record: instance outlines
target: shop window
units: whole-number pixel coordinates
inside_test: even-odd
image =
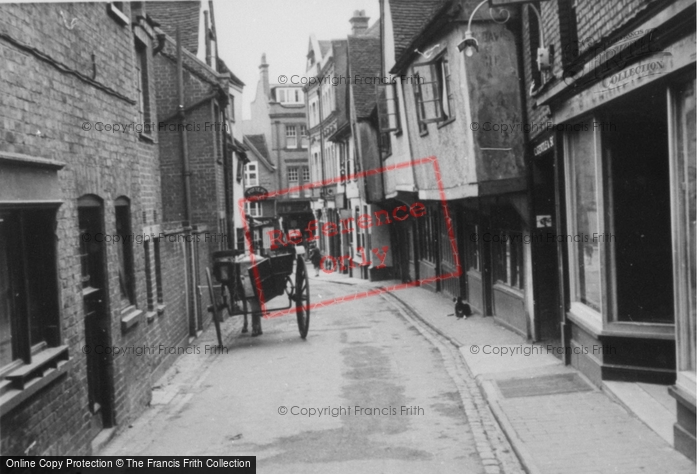
[[[136,305],[133,245],[133,236],[131,224],[131,214],[130,203],[128,199],[124,197],[120,197],[115,202],[116,230],[119,237],[119,241],[115,243],[117,247],[119,285],[122,305],[122,309],[128,306]]]
[[[450,121],[454,116],[454,99],[451,87],[451,79],[450,64],[446,56],[442,55],[432,62],[421,64],[414,66],[414,71],[421,78],[416,84],[419,107],[419,120],[426,124],[435,122],[440,123]]]
[[[602,315],[601,322],[674,323],[673,267],[668,147],[667,135],[657,131],[667,128],[665,93],[657,89],[649,89],[625,98],[605,112],[605,120],[580,122],[576,131],[572,125],[565,136],[567,158],[568,230],[567,241],[569,261],[572,308],[580,302]]]
[[[432,208],[427,208],[427,212],[424,218],[417,221],[418,259],[434,264],[436,263],[437,232],[435,220],[436,216],[436,211]]]
[[[494,268],[494,276],[497,282],[519,290],[524,289],[523,272],[523,238],[522,233],[514,231],[503,231],[493,235],[492,244]]]
[[[250,162],[245,165],[245,187],[259,186],[258,173],[258,162]]]
[[[32,355],[43,348],[57,346],[59,342],[59,313],[57,288],[56,241],[54,233],[55,217],[55,210],[32,210],[0,211],[0,373],[19,364],[32,362]]]
[[[296,125],[286,125],[286,148],[290,149],[295,148],[298,146]]]
[[[467,261],[468,269],[471,270],[480,271],[478,233],[479,229],[478,225],[473,224],[469,224],[466,226],[468,237],[466,238],[467,244]]]
[[[591,120],[577,131],[573,131],[566,136],[568,159],[567,159],[569,186],[570,211],[573,215],[569,220],[569,235],[589,236],[587,239],[577,239],[569,243],[572,290],[572,299],[582,303],[597,311],[602,311],[602,284],[601,273],[602,261],[600,241],[591,239],[593,235],[600,235],[602,231],[600,223],[601,219],[602,195],[599,180],[601,165],[599,142]]]
[[[245,203],[245,207],[246,215],[250,217],[262,217],[262,204],[257,201],[251,202],[249,201]]]
[[[672,130],[676,134],[672,137],[675,145],[674,149],[675,178],[674,187],[676,223],[674,227],[675,244],[678,251],[676,256],[678,295],[676,311],[679,371],[693,372],[691,384],[693,391],[695,383],[697,343],[697,252],[696,248],[697,236],[697,191],[696,122],[697,94],[695,77],[689,80],[685,78],[683,82],[674,86],[671,93],[674,113]]]
[[[607,182],[613,187],[608,193],[608,229],[599,240],[610,248],[609,266],[612,319],[622,322],[674,323],[673,271],[668,136],[663,132],[668,126],[666,109],[667,105],[665,90],[651,89],[641,95],[633,96],[610,112],[608,118],[610,126],[601,130],[605,169],[609,176]]]

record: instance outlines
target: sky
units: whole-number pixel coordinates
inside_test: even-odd
[[[259,67],[262,54],[266,52],[271,82],[277,82],[277,77],[282,74],[289,76],[305,74],[305,64],[309,38],[312,33],[320,40],[342,39],[351,33],[350,19],[355,10],[365,10],[370,26],[379,18],[379,0],[214,0],[214,9],[219,55],[233,72],[244,82],[243,111],[244,119],[249,118],[249,106],[254,97],[259,75]]]

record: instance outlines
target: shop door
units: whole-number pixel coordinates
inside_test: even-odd
[[[534,339],[540,341],[557,341],[560,337],[558,283],[557,241],[555,237],[555,174],[554,153],[551,151],[532,160],[532,206],[535,219],[535,224],[532,230],[532,261],[535,322],[535,330]]]
[[[106,349],[111,347],[110,324],[108,298],[105,281],[105,260],[104,243],[100,241],[99,236],[104,235],[102,203],[94,197],[80,199],[78,214],[81,237],[81,261],[82,293],[84,309],[85,342],[87,365],[87,376],[89,411],[92,415],[92,429],[96,431],[112,426],[113,422],[111,400],[112,386],[110,361]]]

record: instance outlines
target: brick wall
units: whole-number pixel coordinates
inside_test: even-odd
[[[612,44],[607,39],[618,30],[633,28],[634,21],[653,3],[653,0],[622,0],[613,2],[605,0],[576,0],[575,14],[579,54],[601,50],[607,45]],[[545,45],[554,45],[553,68],[551,74],[543,75],[544,88],[553,88],[562,76],[562,57],[565,49],[571,46],[566,41],[562,42],[559,12],[562,7],[573,0],[559,0],[540,3]],[[529,17],[534,14],[530,7],[522,7],[522,22],[524,42],[524,55],[525,77],[527,81],[526,91],[528,91],[533,78],[533,69],[531,65],[532,55],[536,53],[528,47],[530,35],[530,24],[537,25],[537,21],[529,22]],[[535,107],[536,98],[526,95],[528,123],[540,123],[548,121],[548,107]],[[531,140],[542,134],[544,130],[538,129],[528,135]]]
[[[72,4],[5,4],[0,7],[0,117],[0,150],[59,160],[67,164],[58,174],[63,202],[58,211],[56,232],[60,291],[59,300],[62,343],[69,346],[70,359],[67,374],[5,415],[1,421],[0,452],[10,455],[23,453],[35,442],[29,454],[90,454],[90,439],[97,433],[91,429],[88,409],[86,357],[81,350],[85,340],[80,259],[77,199],[84,194],[94,194],[104,201],[104,225],[106,234],[116,234],[114,200],[122,195],[128,197],[131,205],[132,231],[139,235],[145,226],[159,223],[163,216],[160,194],[158,135],[147,141],[135,133],[113,133],[95,130],[95,122],[129,124],[137,118],[133,35],[131,25],[122,25],[109,15],[106,3],[76,3]],[[182,273],[182,252],[177,244],[163,243],[161,258],[166,310],[149,324],[146,319],[122,334],[121,325],[117,247],[112,244],[106,244],[107,284],[111,314],[111,344],[117,346],[174,345],[186,342],[187,330]],[[112,364],[116,422],[119,429],[148,404],[154,371],[161,371],[173,360],[163,354],[147,357],[130,356],[115,358]],[[146,283],[144,249],[142,244],[133,244],[136,306],[146,310]],[[155,111],[155,84],[151,81],[151,109]],[[149,56],[149,70],[153,79],[152,60]],[[82,129],[85,122],[91,124],[92,130]],[[127,17],[129,4],[124,2]]]

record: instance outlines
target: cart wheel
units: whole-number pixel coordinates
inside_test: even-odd
[[[297,320],[300,334],[304,340],[308,333],[310,317],[310,292],[309,281],[306,266],[301,256],[297,256],[296,271],[295,294]]]
[[[206,268],[206,274],[209,291],[210,296],[211,304],[208,308],[209,311],[212,312],[213,318],[215,325],[218,341],[220,346],[223,347],[219,317],[219,311],[213,287],[210,273],[209,268]]]

